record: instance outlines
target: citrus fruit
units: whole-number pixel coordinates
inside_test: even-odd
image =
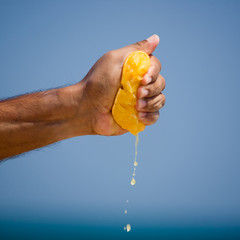
[[[122,70],[121,85],[116,95],[114,103],[112,110],[112,114],[114,119],[118,124],[122,128],[127,130],[133,134],[133,135],[137,135],[137,133],[144,130],[145,126],[138,118],[138,113],[135,108],[137,100],[137,91],[141,81],[148,70],[150,66],[150,59],[147,53],[140,51],[136,51],[129,54],[124,62]]]

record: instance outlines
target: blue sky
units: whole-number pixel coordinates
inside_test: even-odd
[[[83,222],[92,225],[110,225],[122,227],[127,221],[136,226],[191,225],[203,224],[240,226],[240,155],[239,140],[240,130],[239,97],[240,15],[240,1],[46,1],[4,1],[0,0],[0,95],[1,99],[25,93],[66,85],[80,81],[99,57],[111,49],[116,49],[146,38],[155,33],[161,38],[160,43],[154,54],[162,62],[162,74],[166,80],[166,105],[161,111],[158,123],[149,127],[140,135],[139,150],[139,164],[136,177],[137,183],[133,189],[129,184],[133,167],[135,138],[131,134],[115,137],[87,136],[70,139],[23,155],[0,164],[0,221],[16,219],[22,220],[39,219],[43,221]],[[129,215],[123,216],[124,201],[129,198]]]

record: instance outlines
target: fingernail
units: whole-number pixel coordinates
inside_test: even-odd
[[[141,99],[139,99],[138,102],[138,108],[140,109],[144,108],[147,104],[146,101],[145,101]]]
[[[149,42],[154,42],[156,37],[158,36],[155,34],[151,36],[146,40]]]
[[[139,112],[138,115],[138,117],[142,119],[146,117],[147,113],[145,112]]]
[[[141,88],[141,90],[140,94],[141,92],[140,97],[142,98],[146,97],[148,95],[149,91],[147,89]]]
[[[147,85],[148,84],[151,82],[152,82],[152,77],[147,77],[145,81]]]

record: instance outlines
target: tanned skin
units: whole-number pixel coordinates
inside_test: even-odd
[[[159,60],[152,55],[159,42],[158,35],[154,35],[148,39],[125,47],[117,50],[113,50],[103,55],[94,65],[83,80],[78,83],[71,86],[29,94],[7,100],[0,101],[0,159],[4,159],[72,137],[86,135],[103,135],[108,136],[125,134],[127,131],[119,127],[112,117],[111,111],[117,91],[120,85],[122,67],[125,59],[132,51],[141,50],[147,52],[150,56],[151,62],[151,66],[144,77],[138,90],[138,99],[136,108],[139,113],[140,120],[146,125],[154,124],[158,120],[159,114],[159,110],[165,105],[165,97],[162,93],[165,87],[165,79],[160,75],[161,65]]]

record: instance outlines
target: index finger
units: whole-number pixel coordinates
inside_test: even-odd
[[[148,84],[156,81],[161,70],[161,65],[160,61],[155,57],[156,56],[150,55],[151,65],[148,71],[143,78],[141,82],[142,85],[148,85]]]

